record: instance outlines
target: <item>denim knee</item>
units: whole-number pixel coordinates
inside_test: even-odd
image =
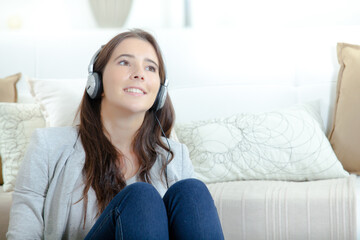
[[[117,194],[114,198],[114,200],[119,198],[124,199],[122,198],[127,198],[127,202],[131,197],[133,203],[133,201],[143,203],[145,199],[146,201],[144,202],[148,202],[154,200],[156,201],[161,200],[161,196],[158,192],[151,184],[143,182],[136,182],[134,183],[129,185]]]
[[[224,239],[220,222],[214,202],[206,185],[202,182],[196,179],[185,179],[176,183],[169,188],[163,199],[167,210],[169,225],[170,239],[183,239],[210,240],[214,239],[219,240]]]
[[[86,239],[168,239],[168,223],[165,205],[160,195],[152,185],[142,182],[138,182],[127,186],[116,195],[101,215],[89,233]]]
[[[170,195],[174,194],[178,195],[183,194],[187,195],[191,195],[195,194],[196,195],[203,194],[211,196],[206,185],[201,181],[197,179],[191,178],[189,179],[185,179],[177,182],[171,186],[165,195],[164,197],[165,198],[169,197],[167,196],[166,195]]]

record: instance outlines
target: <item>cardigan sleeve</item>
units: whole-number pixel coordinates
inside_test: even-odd
[[[43,213],[44,211],[44,202],[49,183],[49,149],[45,137],[40,130],[36,130],[32,136],[32,137],[20,168],[18,174],[13,194],[13,200],[10,215],[10,219],[7,237],[8,240],[17,239],[43,239],[44,227]]]
[[[183,144],[181,144],[182,148],[182,179],[190,178],[194,178],[194,171],[191,159],[190,160],[188,148]]]

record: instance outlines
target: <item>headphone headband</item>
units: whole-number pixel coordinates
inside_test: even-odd
[[[98,56],[102,49],[103,49],[104,45],[102,45],[101,48],[98,49],[95,53],[91,59],[91,60],[88,67],[88,72],[89,74],[93,73],[93,69],[95,61],[96,61]]]

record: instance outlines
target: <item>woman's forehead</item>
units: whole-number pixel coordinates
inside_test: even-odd
[[[147,58],[148,58],[154,61],[158,64],[158,57],[156,52],[155,49],[152,44],[145,40],[137,38],[126,38],[117,45],[112,54],[112,58],[116,58],[121,55],[124,54],[129,55],[133,55],[134,57]]]

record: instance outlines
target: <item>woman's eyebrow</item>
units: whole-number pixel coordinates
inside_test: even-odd
[[[114,59],[114,62],[118,60],[116,59],[122,58],[120,57],[124,57],[135,58],[135,56],[131,54],[122,54],[120,55]],[[152,63],[155,65],[156,65],[157,68],[159,68],[158,64],[154,61],[149,58],[145,58],[145,61]]]
[[[145,58],[145,61],[152,63],[158,68],[159,68],[158,64],[154,61],[148,58]]]
[[[114,59],[114,62],[118,60],[116,59],[122,58],[120,57],[124,57],[135,58],[135,56],[130,54],[122,54],[120,55]]]

